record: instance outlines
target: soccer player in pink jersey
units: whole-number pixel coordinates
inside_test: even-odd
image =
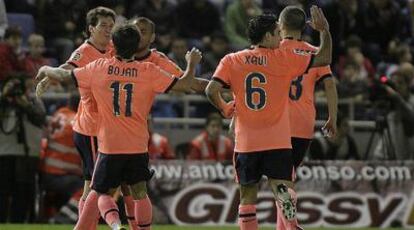
[[[80,92],[81,98],[73,127],[74,131],[74,143],[81,157],[83,165],[84,188],[82,196],[79,202],[78,211],[80,217],[83,209],[84,203],[90,191],[90,185],[97,153],[97,125],[98,119],[97,106],[94,97],[89,89],[80,88]],[[112,56],[111,31],[115,23],[115,19],[116,15],[114,11],[105,7],[96,7],[88,12],[86,16],[86,27],[85,32],[88,37],[83,44],[76,49],[66,63],[59,67],[70,70],[75,68],[82,67],[100,58],[109,58]],[[129,206],[133,206],[132,202]],[[97,218],[96,225],[98,220]]]
[[[135,217],[138,223],[138,229],[146,230],[151,229],[152,213],[151,204],[141,202],[147,198],[146,189],[146,182],[151,176],[148,166],[148,135],[147,118],[156,94],[166,92],[170,90],[187,91],[192,84],[196,66],[201,59],[201,53],[195,48],[185,56],[189,64],[181,79],[169,74],[152,63],[141,63],[134,61],[134,55],[137,50],[140,38],[140,34],[135,25],[123,25],[116,29],[112,36],[116,52],[116,57],[109,59],[99,59],[82,68],[76,69],[71,72],[58,68],[44,67],[40,69],[37,77],[38,85],[37,89],[38,93],[44,92],[47,85],[43,83],[47,78],[59,81],[72,81],[80,88],[90,89],[97,103],[101,119],[98,134],[99,147],[98,148],[99,154],[92,182],[92,191],[86,202],[86,206],[93,193],[98,196],[98,206],[101,214],[112,229],[125,229],[120,224],[118,209],[113,199],[108,195],[123,182],[130,186],[135,205]],[[78,229],[88,229],[91,223],[87,221],[86,226],[78,226]],[[96,213],[90,213],[92,217]]]
[[[314,130],[316,114],[314,103],[314,91],[315,85],[319,82],[323,82],[327,98],[328,104],[329,118],[323,128],[331,138],[336,134],[337,102],[337,95],[335,82],[332,76],[332,72],[329,65],[327,66],[312,68],[305,74],[296,77],[291,83],[289,94],[289,106],[290,122],[293,159],[293,164],[295,169],[299,167],[310,144],[314,134]],[[305,12],[300,8],[296,6],[289,6],[283,9],[279,17],[279,22],[282,40],[280,44],[281,48],[300,49],[306,52],[313,53],[317,53],[317,48],[301,40],[302,34],[306,24],[305,18],[306,18]],[[284,230],[288,228],[283,225],[283,220],[279,206],[275,206],[278,208],[277,217],[277,230]]]
[[[87,64],[100,58],[111,58],[114,54],[113,46],[111,42],[111,34],[115,21],[116,13],[110,9],[105,7],[96,7],[88,12],[86,17],[87,27],[85,31],[89,38],[78,48],[74,51],[69,59],[61,68],[72,69],[85,66]],[[90,191],[90,185],[98,148],[97,137],[97,123],[99,119],[96,103],[90,91],[86,89],[80,89],[81,93],[81,101],[79,105],[78,112],[75,120],[74,131],[74,138],[75,144],[82,158],[85,183],[82,197],[79,203],[79,218],[81,217],[84,203]],[[123,198],[125,205],[125,210],[128,218],[128,222],[131,229],[136,230],[136,223],[133,217],[134,204],[131,195],[125,191],[130,189],[123,189]],[[96,226],[91,228],[96,229]]]
[[[150,49],[151,45],[155,40],[155,24],[149,19],[145,17],[138,17],[130,20],[129,19],[129,23],[136,25],[141,34],[138,48],[135,54],[135,60],[139,62],[151,62],[170,74],[179,77],[183,76],[184,71],[179,67],[164,54],[160,52],[155,49]],[[125,209],[127,216],[128,222],[130,222],[130,226],[135,222],[134,217],[134,207],[128,204],[130,203],[131,197],[129,194],[129,189],[126,185],[121,185],[121,189],[124,201],[127,201]],[[190,92],[190,91],[203,92],[208,83],[209,82],[203,79],[195,78],[194,77],[193,82],[187,91]],[[150,203],[149,198],[146,198],[146,202]]]
[[[321,10],[314,5],[311,9],[312,17],[312,26],[321,33],[321,48],[315,56],[298,49],[278,48],[280,40],[277,18],[272,15],[262,15],[254,18],[249,22],[248,35],[253,45],[252,48],[227,55],[222,59],[213,76],[213,80],[209,84],[206,90],[207,97],[222,113],[226,117],[231,117],[235,110],[236,117],[235,138],[235,149],[236,157],[235,164],[237,176],[240,187],[239,224],[241,230],[258,230],[258,223],[256,215],[256,206],[258,187],[258,183],[263,175],[267,176],[276,200],[282,211],[284,219],[289,224],[288,229],[298,229],[296,218],[296,209],[292,198],[295,194],[292,181],[293,165],[291,139],[289,120],[289,89],[291,80],[307,72],[310,67],[323,66],[330,64],[331,60],[332,47],[328,24]],[[226,104],[219,92],[223,86],[229,86],[236,99]]]

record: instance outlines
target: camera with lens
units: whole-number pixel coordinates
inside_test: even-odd
[[[395,90],[396,88],[394,83],[386,76],[382,76],[377,79],[374,79],[370,88],[369,93],[369,98],[371,101],[380,105],[384,105],[390,106],[391,99],[387,91],[386,86],[390,87]]]
[[[24,95],[26,91],[26,87],[25,80],[27,78],[18,75],[16,76],[11,77],[3,84],[2,89],[3,96],[10,97],[16,97]]]

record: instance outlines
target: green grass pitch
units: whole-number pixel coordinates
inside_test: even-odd
[[[70,225],[29,225],[31,224],[23,225],[13,225],[9,224],[3,225],[0,224],[0,229],[3,230],[70,230],[74,227]],[[156,225],[151,229],[156,230],[188,230],[192,229],[201,230],[238,230],[238,227],[215,227],[217,226],[211,227],[189,226],[164,225],[163,225]],[[345,228],[308,228],[305,230],[345,230]],[[100,225],[99,230],[106,230],[110,228],[104,225]],[[375,228],[354,228],[352,229],[369,230],[378,230]],[[264,227],[259,230],[274,230],[274,228]],[[391,228],[387,229],[380,229],[383,230],[391,230]]]

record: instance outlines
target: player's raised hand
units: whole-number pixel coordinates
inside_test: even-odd
[[[191,50],[186,53],[186,60],[189,65],[196,65],[201,61],[202,57],[202,53],[197,48],[193,47]]]
[[[39,98],[45,93],[50,85],[51,81],[47,76],[46,77],[41,80],[41,81],[37,83],[36,88],[36,96]]]
[[[37,84],[43,80],[47,75],[46,73],[48,68],[50,67],[47,66],[42,66],[38,71],[38,72],[36,76],[34,81],[36,85]]]
[[[313,5],[310,10],[311,16],[311,21],[308,21],[308,24],[314,29],[321,32],[322,31],[328,31],[329,29],[329,24],[326,18],[323,13],[322,9],[314,5]]]

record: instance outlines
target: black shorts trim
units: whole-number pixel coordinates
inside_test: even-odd
[[[309,147],[311,143],[312,139],[301,138],[297,137],[293,137],[291,138],[292,148],[292,153],[293,165],[295,169],[299,167],[301,164]]]
[[[109,154],[99,153],[98,158],[93,176],[92,183],[92,188],[96,191],[100,193],[107,193],[111,189],[116,188],[122,183],[129,185],[133,185],[143,181],[147,181],[151,179],[152,175],[148,165],[149,163],[149,158],[148,153],[132,154]]]
[[[78,151],[80,155],[82,160],[83,174],[84,180],[86,180],[90,181],[92,178],[94,167],[95,162],[95,158],[94,153],[97,153],[98,145],[97,139],[96,137],[88,136],[82,134],[75,131],[74,130],[73,138],[75,146]]]
[[[291,181],[292,179],[293,166],[292,153],[292,149],[272,149],[274,150],[259,151],[255,152],[243,153],[237,153],[237,157],[235,165],[238,180],[241,185],[248,185],[255,184],[259,182],[263,175],[269,178],[273,179]]]

